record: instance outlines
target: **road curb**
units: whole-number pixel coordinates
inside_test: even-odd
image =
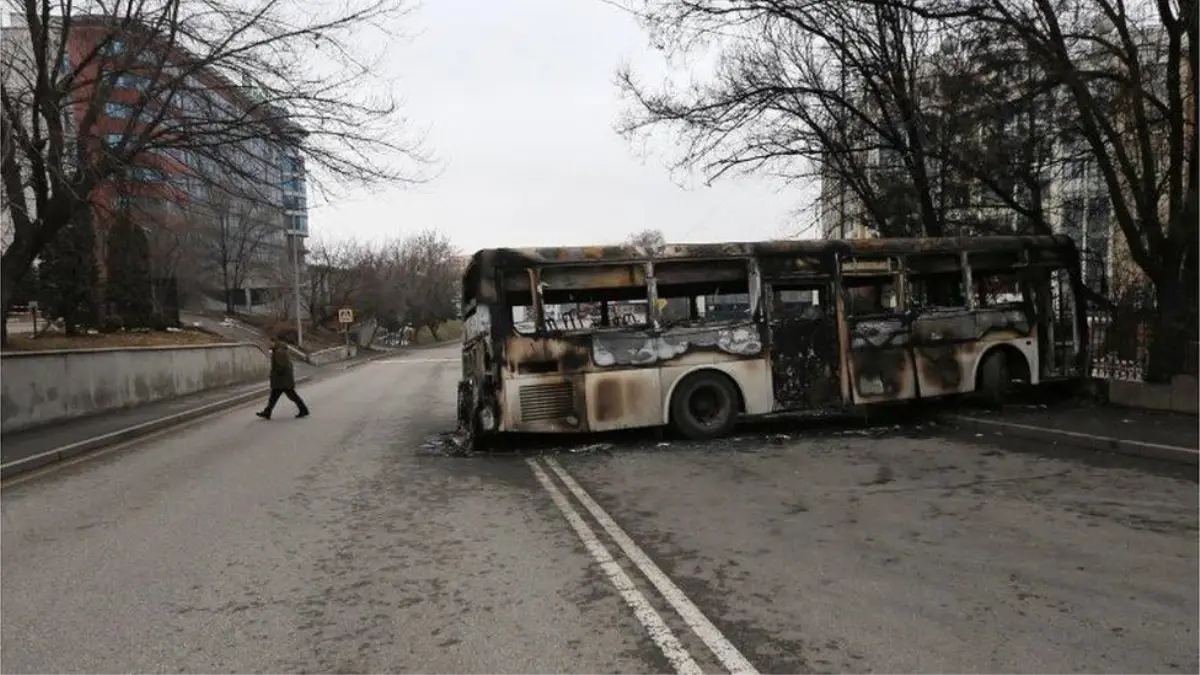
[[[1196,466],[1200,464],[1200,451],[1179,446],[1174,446],[1101,436],[1024,424],[985,419],[962,415],[952,415],[951,420],[963,426],[980,431],[996,431],[1001,430],[1010,435],[1031,440],[1054,442],[1084,448]]]
[[[268,388],[251,391],[167,416],[73,443],[25,458],[0,465],[0,480],[74,457],[115,445],[189,422],[217,412],[233,408],[269,394]],[[310,381],[312,376],[297,377],[297,384]]]

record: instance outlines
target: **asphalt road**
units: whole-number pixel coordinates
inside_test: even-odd
[[[775,438],[756,428],[729,442],[693,444],[635,435],[612,448],[569,452],[530,442],[517,454],[452,458],[427,441],[452,427],[458,359],[452,347],[371,363],[303,389],[314,417],[295,421],[286,400],[269,423],[241,408],[134,446],[3,485],[0,667],[6,672],[726,672],[747,661],[760,672],[1197,672],[1197,485],[1193,471],[1157,471],[1131,463],[1100,464],[939,434],[937,428],[866,431],[828,426]]]

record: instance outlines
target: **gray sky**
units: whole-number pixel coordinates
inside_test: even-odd
[[[310,231],[317,238],[350,236],[360,239],[380,239],[434,227],[446,233],[464,252],[486,247],[606,243],[647,228],[661,229],[670,241],[752,240],[793,235],[802,225],[796,211],[812,200],[811,190],[763,179],[725,179],[709,187],[670,174],[668,153],[636,149],[613,130],[624,105],[613,82],[616,68],[624,61],[657,80],[666,72],[663,58],[651,49],[635,18],[598,0],[425,0],[402,27],[414,37],[389,49],[387,66],[398,79],[406,116],[427,132],[428,147],[443,164],[443,172],[429,185],[384,190],[370,196],[352,195],[310,212]]]

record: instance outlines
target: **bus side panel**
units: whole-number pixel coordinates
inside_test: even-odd
[[[1036,372],[1036,351],[1036,327],[1021,309],[991,309],[965,310],[922,312],[913,322],[912,346],[918,373],[919,397],[926,398],[972,392],[975,388],[975,379],[979,363],[987,350],[998,343],[1010,344],[1023,354],[1032,372]]]
[[[629,369],[587,374],[585,378],[588,424],[591,431],[600,431],[655,426],[661,424],[663,399],[660,384],[659,369],[655,368]]]
[[[1011,346],[1021,353],[1030,370],[1029,375],[1029,384],[1036,385],[1041,383],[1039,368],[1041,367],[1036,337],[1035,333],[1029,338],[1005,338],[987,337],[977,344],[976,358],[970,376],[971,387],[966,392],[974,391],[980,367],[983,361],[993,349],[1001,345]]]
[[[901,316],[891,317],[853,318],[849,321],[851,380],[854,403],[859,404],[911,400],[917,396],[916,372],[912,355],[910,351],[911,327]]]

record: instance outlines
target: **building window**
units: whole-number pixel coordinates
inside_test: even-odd
[[[109,148],[114,148],[120,145],[124,137],[123,134],[115,133],[106,134],[105,139],[106,143]]]
[[[1083,248],[1082,242],[1084,223],[1084,213],[1085,207],[1084,200],[1074,197],[1063,200],[1062,212],[1061,233],[1071,237],[1076,243],[1079,248]]]
[[[125,44],[123,40],[117,39],[111,39],[105,46],[103,52],[108,55],[119,55],[125,51]]]
[[[284,207],[288,210],[304,210],[306,207],[306,201],[303,196],[291,195],[284,195]]]
[[[126,73],[118,76],[114,82],[117,87],[132,89],[145,93],[150,88],[151,84],[150,78]]]
[[[297,174],[303,171],[303,162],[302,158],[294,156],[284,156],[282,159],[282,169],[285,174]]]
[[[132,106],[120,103],[108,102],[110,103],[106,103],[105,110],[106,114],[110,117],[120,119],[126,119],[132,117],[134,112]]]
[[[129,174],[133,180],[147,182],[162,182],[165,178],[161,171],[152,167],[131,167]]]
[[[307,216],[299,215],[290,215],[288,218],[288,227],[289,231],[299,233],[303,235],[307,235]]]

